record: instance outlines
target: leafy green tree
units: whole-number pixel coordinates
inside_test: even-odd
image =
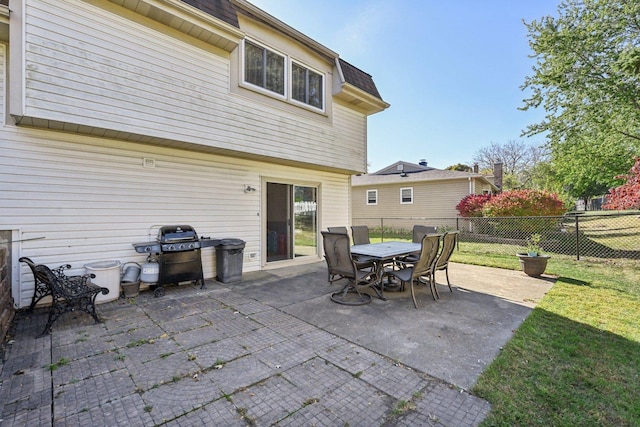
[[[473,168],[465,164],[459,163],[457,164],[446,167],[445,170],[450,170],[467,172]]]
[[[532,75],[526,78],[522,88],[531,92],[530,98],[525,99],[523,109],[543,107],[547,113],[543,121],[529,126],[523,134],[528,136],[544,133],[548,141],[556,177],[569,194],[587,201],[590,197],[602,194],[616,183],[615,177],[629,169],[634,154],[640,153],[640,2],[613,0],[565,0],[559,5],[557,17],[545,17],[527,24],[530,46],[537,61]]]

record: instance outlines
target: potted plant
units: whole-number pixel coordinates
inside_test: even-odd
[[[532,234],[527,241],[527,252],[528,256],[533,257],[538,256],[541,252],[542,251],[540,245],[541,239],[541,235],[539,234]]]
[[[542,250],[540,245],[541,239],[541,234],[532,234],[527,240],[527,253],[516,253],[520,260],[521,268],[524,273],[532,277],[538,277],[542,275],[546,268],[547,262],[550,257],[547,255],[542,254]]]

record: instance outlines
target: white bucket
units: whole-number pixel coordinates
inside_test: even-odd
[[[96,299],[96,303],[102,303],[112,301],[118,299],[120,295],[120,271],[121,262],[117,260],[112,260],[110,261],[101,261],[87,264],[84,266],[87,274],[94,274],[96,277],[91,279],[92,283],[105,288],[109,289],[109,293],[105,295],[99,293]]]

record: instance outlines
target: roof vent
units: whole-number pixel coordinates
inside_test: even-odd
[[[421,166],[427,167],[428,165],[427,161],[425,160],[427,159],[420,159],[419,164]]]

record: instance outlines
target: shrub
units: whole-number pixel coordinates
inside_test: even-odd
[[[555,216],[564,214],[566,210],[562,201],[556,194],[545,191],[535,190],[511,190],[495,195],[483,205],[483,215],[490,217],[531,216]]]
[[[460,216],[465,217],[479,217],[483,216],[483,208],[486,202],[490,200],[492,196],[491,194],[469,194],[462,199],[456,206]]]
[[[626,182],[620,186],[609,190],[610,195],[607,195],[607,202],[603,207],[606,209],[614,209],[618,210],[631,209],[640,209],[640,157],[636,157],[634,166],[630,169],[628,174],[616,176],[617,179],[624,179]]]

